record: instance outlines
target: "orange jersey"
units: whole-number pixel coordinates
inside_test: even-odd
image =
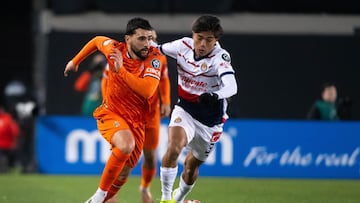
[[[128,55],[127,46],[126,44],[103,36],[97,36],[88,42],[76,56],[72,60],[75,65],[77,65],[89,55],[98,50],[102,52],[106,57],[109,65],[108,78],[103,104],[95,110],[94,117],[98,118],[110,111],[120,116],[126,120],[128,124],[134,127],[143,124],[144,118],[149,112],[149,99],[155,92],[158,86],[161,74],[160,70],[161,64],[161,55],[159,50],[153,47],[150,47],[148,57],[144,60],[139,60],[133,59]],[[121,51],[123,58],[123,66],[117,72],[115,69],[112,60],[108,57],[114,47],[115,48]]]
[[[162,104],[170,105],[170,81],[168,75],[167,59],[165,55],[160,55],[160,59],[161,65],[160,70],[161,74],[160,78],[159,87],[158,89],[150,99],[150,117],[159,116],[160,118],[160,110],[159,112],[160,104],[160,100]],[[104,70],[101,85],[103,95],[104,99],[105,97],[109,75],[109,65],[107,65]],[[156,126],[159,124],[155,123],[154,125]]]
[[[168,75],[167,59],[165,55],[161,55],[160,59],[161,61],[161,75],[158,89],[150,99],[150,112],[145,120],[145,138],[144,143],[137,142],[136,146],[142,146],[146,149],[156,150],[159,141],[160,123],[160,103],[170,105],[170,81]],[[101,84],[103,98],[105,98],[106,93],[107,89],[107,85],[109,76],[109,65],[106,65],[105,70],[104,68]],[[128,166],[133,166],[134,160],[139,157],[134,155],[134,158],[129,159],[131,163],[127,163]],[[116,129],[111,130],[107,129],[103,131],[111,135]],[[111,136],[104,136],[110,143]],[[98,121],[98,126],[103,126],[103,124]]]

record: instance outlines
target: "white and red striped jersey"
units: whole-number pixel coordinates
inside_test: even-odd
[[[226,98],[233,96],[237,91],[237,87],[233,68],[231,64],[230,54],[217,43],[212,51],[208,55],[198,59],[195,58],[193,43],[193,38],[185,37],[180,39],[160,45],[159,47],[162,52],[170,57],[174,58],[177,62],[178,78],[178,91],[179,101],[178,105],[182,107],[196,119],[209,126],[217,124],[227,118],[226,110],[227,106]],[[218,106],[214,109],[203,109],[204,107],[198,103],[198,96],[206,92],[210,92],[218,94],[220,102]]]

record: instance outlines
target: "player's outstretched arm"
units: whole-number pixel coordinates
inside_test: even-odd
[[[97,36],[93,38],[88,42],[85,45],[74,57],[73,59],[68,62],[65,68],[64,72],[64,76],[67,77],[70,72],[77,72],[79,64],[86,58],[93,53],[98,50],[103,51],[103,50],[106,45],[103,44],[107,41],[111,42],[112,41],[110,38],[103,36]]]

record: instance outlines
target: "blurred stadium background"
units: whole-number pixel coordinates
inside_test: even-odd
[[[34,151],[39,174],[29,177],[0,175],[0,202],[24,202],[28,199],[15,198],[18,186],[24,183],[46,185],[37,189],[30,199],[40,203],[44,199],[39,195],[50,191],[55,197],[47,196],[47,202],[60,202],[59,190],[68,196],[69,202],[81,201],[94,191],[98,176],[82,179],[82,175],[100,174],[106,156],[100,140],[95,145],[96,155],[86,156],[84,136],[98,136],[92,119],[79,117],[82,95],[72,89],[79,72],[64,79],[63,70],[68,60],[94,35],[106,35],[121,40],[127,20],[135,16],[146,17],[158,32],[160,43],[191,34],[191,22],[201,14],[211,13],[219,16],[225,31],[221,43],[231,54],[240,90],[230,104],[229,113],[232,118],[225,129],[224,138],[215,154],[203,168],[202,175],[209,177],[207,185],[220,184],[219,188],[226,188],[226,178],[233,178],[235,189],[219,191],[230,198],[225,202],[357,202],[360,197],[354,188],[359,188],[360,168],[360,78],[360,62],[359,58],[360,38],[360,2],[353,0],[286,1],[282,0],[130,0],[19,0],[3,2],[1,8],[2,44],[0,84],[0,101],[4,103],[5,97],[3,93],[6,85],[14,79],[21,79],[39,102],[40,113],[36,123]],[[347,121],[335,122],[315,122],[305,121],[306,113],[319,94],[320,85],[329,80],[337,85],[340,98],[350,98],[349,106],[351,114]],[[66,180],[60,183],[58,178],[49,175],[76,175],[74,182],[84,181],[88,185],[75,196],[72,190],[66,191],[55,184],[74,184]],[[204,200],[213,192],[211,187],[195,189],[194,199],[198,195]],[[166,120],[162,120],[162,141],[159,152],[159,158],[166,145]],[[169,59],[169,73],[171,78],[175,78],[176,72],[173,59]],[[172,102],[176,101],[176,80],[172,80]],[[69,149],[68,143],[71,136],[76,137],[75,147]],[[81,73],[89,63],[87,59],[80,67]],[[222,201],[215,199],[207,199],[206,203]],[[160,183],[154,182],[154,187],[157,191]],[[282,178],[278,182],[266,178]],[[273,185],[272,191],[263,184]],[[135,168],[134,175],[140,174]],[[135,192],[137,182],[133,183]],[[130,198],[129,202],[139,200]]]

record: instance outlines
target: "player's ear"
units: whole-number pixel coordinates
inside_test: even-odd
[[[125,41],[127,44],[130,39],[130,36],[129,35],[125,35],[124,39],[125,37]]]

